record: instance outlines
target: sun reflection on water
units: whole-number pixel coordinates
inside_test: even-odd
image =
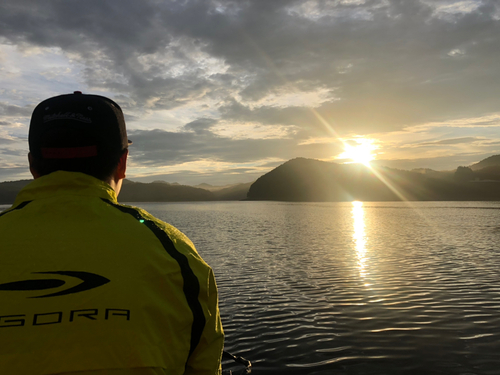
[[[363,203],[364,202],[354,201],[352,203],[352,213],[354,229],[353,238],[355,245],[356,254],[358,259],[358,267],[360,276],[362,279],[366,279],[367,275],[366,265],[367,261],[366,252],[366,242],[365,225]],[[364,285],[369,286],[369,283]]]

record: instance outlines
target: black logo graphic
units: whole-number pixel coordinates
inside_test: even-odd
[[[51,272],[34,272],[34,274],[54,274],[74,277],[83,281],[77,285],[67,289],[45,295],[27,298],[40,298],[60,296],[86,291],[103,285],[111,281],[110,280],[102,276],[93,273],[77,271],[55,271]],[[0,291],[30,291],[51,289],[59,287],[67,282],[63,280],[54,278],[55,279],[37,279],[25,280],[0,284]]]

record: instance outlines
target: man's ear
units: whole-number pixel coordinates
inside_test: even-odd
[[[40,177],[40,174],[35,170],[34,165],[34,159],[31,153],[29,152],[28,154],[29,168],[32,175],[34,179],[36,179]]]
[[[115,179],[120,180],[125,178],[126,176],[126,168],[128,153],[128,149],[126,149],[121,156],[119,160],[119,164],[118,164],[115,175]]]

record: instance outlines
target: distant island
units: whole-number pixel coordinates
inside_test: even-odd
[[[343,164],[303,158],[296,158],[288,161],[262,176],[252,183],[237,184],[219,187],[206,184],[190,186],[162,181],[143,183],[125,180],[119,197],[119,202],[167,202],[245,200],[261,200],[322,202],[351,201],[398,201],[402,200],[419,201],[500,201],[500,155],[494,155],[470,166],[460,166],[454,171],[445,172],[428,169],[401,170],[385,167],[368,167],[362,164]],[[20,190],[32,180],[0,182],[0,204],[11,204]]]

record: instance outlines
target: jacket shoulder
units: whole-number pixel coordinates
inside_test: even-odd
[[[147,227],[153,231],[155,235],[160,236],[166,235],[176,248],[181,252],[192,255],[204,263],[201,257],[199,256],[195,247],[191,240],[183,233],[174,226],[163,221],[150,214],[150,213],[138,207],[122,204],[113,203],[108,201],[109,205],[110,204],[119,210],[132,216],[141,223],[147,225]]]

